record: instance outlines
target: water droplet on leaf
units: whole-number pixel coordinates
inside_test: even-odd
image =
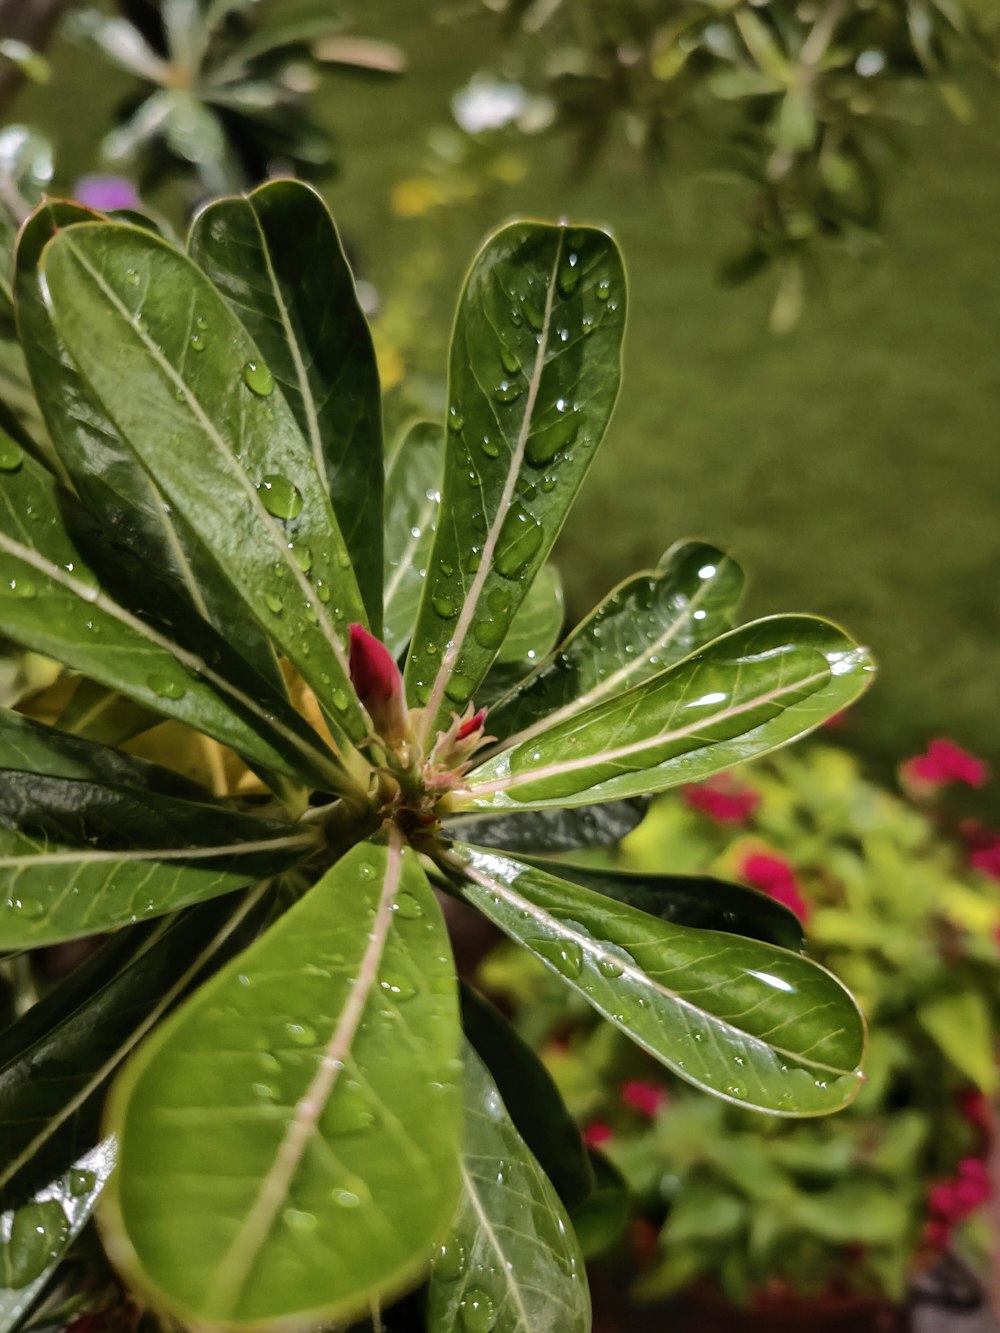
[[[256,395],[262,397],[267,397],[273,392],[274,384],[273,377],[270,370],[264,363],[251,360],[246,363],[243,370],[243,379],[248,388]]]
[[[300,491],[284,477],[276,474],[268,474],[263,477],[258,487],[264,507],[273,516],[283,520],[295,519],[302,511],[303,501]]]
[[[13,440],[9,438],[0,438],[0,472],[14,472],[20,468],[24,460],[24,453],[20,446]]]

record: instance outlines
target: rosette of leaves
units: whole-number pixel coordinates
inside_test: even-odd
[[[158,180],[166,167],[194,173],[204,194],[242,188],[282,169],[308,175],[334,166],[330,135],[310,118],[308,102],[326,68],[377,76],[398,74],[405,63],[397,47],[347,34],[343,17],[326,4],[305,0],[123,0],[121,15],[111,16],[92,8],[75,9],[64,27],[70,38],[146,85],[123,105],[121,122],[105,137],[102,147],[107,162],[120,165],[139,163],[144,184]]]
[[[544,562],[603,434],[617,393],[627,286],[615,242],[598,229],[518,221],[490,237],[473,263],[455,316],[446,422],[414,426],[385,465],[373,347],[330,215],[308,186],[282,180],[208,206],[194,222],[186,254],[147,229],[50,201],[34,213],[19,238],[15,285],[20,333],[50,437],[51,456],[22,434],[0,446],[0,631],[67,666],[76,688],[52,725],[13,711],[0,712],[0,950],[25,951],[102,933],[98,954],[0,1037],[0,1103],[6,1163],[0,1168],[0,1329],[15,1325],[95,1204],[106,1251],[137,1299],[192,1325],[254,1330],[360,1318],[423,1284],[423,1296],[390,1310],[387,1327],[571,1333],[589,1328],[589,1302],[572,1221],[595,1187],[589,1162],[549,1080],[499,1016],[467,992],[463,1011],[440,899],[462,901],[543,961],[573,991],[683,1078],[721,1097],[782,1115],[813,1116],[843,1107],[857,1092],[864,1026],[847,992],[803,955],[795,919],[750,891],[709,882],[593,875],[552,853],[613,842],[637,821],[646,795],[788,742],[849,703],[871,678],[869,655],[833,624],[795,614],[730,628],[742,575],[724,552],[690,541],[620,586],[558,646],[558,584]]]
[[[971,118],[972,108],[960,85],[963,66],[976,62],[997,68],[996,18],[980,0],[660,0],[576,0],[554,5],[545,0],[484,0],[489,8],[503,11],[509,29],[508,68],[552,100],[556,126],[574,135],[577,168],[591,164],[619,131],[656,166],[667,159],[681,134],[711,135],[717,145],[715,167],[744,189],[749,236],[746,246],[722,265],[723,279],[742,283],[773,263],[782,275],[771,322],[780,331],[796,321],[809,268],[824,242],[836,241],[856,253],[868,252],[878,239],[888,169],[899,154],[898,129],[912,121],[922,103],[943,99],[961,121]]]

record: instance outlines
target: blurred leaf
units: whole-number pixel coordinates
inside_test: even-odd
[[[945,993],[922,1001],[917,1008],[917,1018],[949,1061],[971,1079],[985,1095],[994,1096],[1000,1088],[1000,1075],[997,1068],[996,1051],[997,1039],[990,1008],[983,994],[972,989]]]
[[[570,1215],[584,1258],[588,1260],[598,1257],[611,1249],[623,1234],[631,1215],[631,1202],[627,1182],[612,1162],[600,1152],[591,1150],[589,1155],[595,1180],[591,1193]]]

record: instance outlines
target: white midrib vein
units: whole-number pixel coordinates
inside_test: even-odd
[[[138,339],[166,379],[180,393],[207,438],[215,447],[225,470],[242,490],[268,533],[281,561],[289,571],[313,614],[345,678],[349,681],[349,666],[347,656],[321,600],[317,597],[305,574],[291,554],[287,540],[263,504],[259,492],[243,469],[239,466],[218,431],[185,381],[136,321],[115,291],[69,238],[66,243],[77,261]]]
[[[511,736],[492,749],[491,754],[512,748],[603,700],[641,670],[651,658],[664,649],[690,620],[709,591],[709,585],[706,580],[689,600],[683,614],[672,621],[661,635],[647,646],[639,656],[626,661],[613,673],[561,708],[550,713]],[[537,677],[543,673],[559,653],[567,648],[568,644],[558,648],[511,692],[511,699],[523,694]],[[585,632],[588,626],[596,621],[596,614],[579,628],[573,638]],[[491,709],[495,714],[505,701],[501,699]],[[719,567],[726,562],[724,556],[719,562]],[[484,760],[490,756],[484,754]]]
[[[313,836],[290,835],[277,838],[205,847],[196,846],[164,849],[123,849],[119,851],[89,851],[48,853],[42,852],[35,855],[0,856],[0,869],[35,867],[41,865],[148,861],[201,860],[230,856],[244,855],[291,847],[317,845]]]
[[[694,735],[706,727],[742,714],[830,678],[828,669],[795,680],[742,703],[709,716],[705,716],[685,727],[665,732],[619,747],[598,752],[480,784],[475,782],[473,773],[467,787],[477,796],[485,795],[615,761]]]
[[[340,772],[322,752],[309,744],[286,726],[275,716],[269,715],[255,700],[214,671],[201,657],[184,649],[123,608],[101,591],[77,579],[65,569],[0,531],[0,550],[16,558],[65,588],[75,596],[122,624],[141,638],[161,649],[196,677],[201,677],[222,694],[234,700],[258,719],[264,722],[300,753],[340,778]],[[155,706],[162,712],[169,701],[158,698]]]
[[[321,1057],[317,1071],[296,1106],[273,1163],[263,1180],[242,1226],[220,1262],[206,1303],[225,1313],[232,1313],[253,1265],[288,1194],[292,1181],[332,1094],[356,1036],[368,999],[375,985],[393,917],[393,903],[400,884],[402,869],[402,841],[399,832],[392,826],[379,903],[354,985]]]
[[[422,736],[426,742],[435,723],[448,681],[459,657],[472,624],[487,579],[491,571],[494,554],[501,530],[513,500],[531,429],[534,409],[538,395],[548,347],[558,270],[563,248],[565,229],[560,227],[547,290],[542,325],[525,401],[524,411],[504,486],[496,512],[483,544],[479,565],[468,590],[453,636],[443,654],[440,666],[423,712]]]
[[[579,945],[584,954],[622,970],[620,974],[634,983],[659,995],[746,1042],[802,1065],[841,1077],[855,1072],[814,1060],[806,1055],[786,1049],[754,1035],[711,1013],[657,981],[632,962],[627,962],[620,954],[607,951],[590,934],[584,934],[546,912],[502,882],[479,870],[453,852],[445,853],[445,859],[487,892],[500,898],[519,913],[525,913],[548,932],[552,932],[561,940],[570,940]],[[484,904],[479,907],[506,931],[507,927]],[[589,999],[586,992],[575,986]]]
[[[0,1190],[4,1187],[36,1153],[39,1149],[87,1100],[155,1024],[259,901],[271,882],[267,879],[247,893],[224,925],[200,952],[177,980],[160,998],[155,1006],[68,1102],[60,1108],[16,1158],[7,1164],[0,1173]],[[166,932],[170,924],[166,922],[149,943],[144,953]]]

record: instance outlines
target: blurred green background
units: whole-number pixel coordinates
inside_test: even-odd
[[[751,573],[747,615],[801,609],[836,617],[872,646],[883,667],[880,682],[852,718],[848,736],[873,759],[889,762],[933,734],[947,733],[982,753],[1000,758],[997,661],[1000,656],[1000,88],[973,81],[977,123],[960,127],[943,111],[909,133],[910,158],[894,174],[884,253],[867,262],[834,256],[826,271],[826,291],[809,299],[800,325],[780,339],[766,331],[773,286],[766,281],[734,290],[717,285],[714,266],[742,235],[738,195],[683,160],[652,181],[632,154],[614,150],[583,182],[571,179],[568,148],[552,140],[529,148],[526,175],[474,203],[413,220],[392,215],[392,185],[421,170],[431,129],[449,120],[449,97],[475,71],[497,30],[490,16],[445,25],[435,20],[441,0],[372,0],[356,11],[360,30],[401,44],[410,60],[408,74],[388,86],[331,78],[322,94],[322,115],[341,144],[342,174],[326,191],[359,268],[389,302],[405,285],[420,287],[420,339],[410,369],[442,372],[450,315],[464,268],[484,231],[515,213],[579,218],[611,226],[622,244],[633,281],[624,388],[611,431],[557,549],[572,614],[581,612],[619,578],[654,559],[677,537],[698,535],[730,547]],[[129,85],[93,59],[57,42],[53,82],[21,96],[11,118],[37,123],[57,140],[60,185],[97,166],[97,143],[111,107]]]

